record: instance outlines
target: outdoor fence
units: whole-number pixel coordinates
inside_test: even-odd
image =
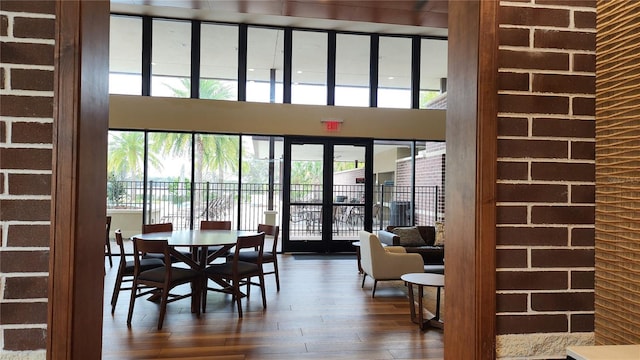
[[[188,182],[179,182],[149,181],[146,188],[146,207],[143,206],[145,189],[143,181],[108,181],[107,209],[131,209],[145,212],[146,223],[172,222],[175,229],[199,228],[200,220],[222,220],[231,221],[233,229],[252,230],[257,229],[257,224],[265,222],[265,211],[276,211],[276,224],[281,225],[282,203],[281,185],[277,184],[270,188],[268,184],[246,184],[205,182],[192,184]],[[440,200],[437,186],[417,186],[413,192],[410,186],[374,185],[372,220],[374,230],[383,229],[388,225],[402,226],[417,225],[432,225],[443,218],[438,205]],[[318,216],[322,191],[321,185],[313,184],[291,184],[291,208],[290,236],[301,236],[320,231],[320,220]],[[336,185],[334,189],[334,229],[337,233],[356,236],[364,224],[364,184]],[[294,203],[307,203],[306,207]]]

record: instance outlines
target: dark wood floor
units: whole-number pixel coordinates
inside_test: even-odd
[[[314,257],[307,259],[283,254],[280,258],[281,290],[277,293],[273,276],[267,276],[267,310],[263,311],[259,291],[255,288],[250,299],[243,299],[244,318],[239,319],[228,295],[210,292],[208,296],[207,313],[198,318],[189,311],[189,298],[169,304],[163,330],[157,331],[158,304],[139,298],[136,304],[131,330],[126,327],[129,292],[121,292],[114,317],[110,312],[110,306],[105,305],[104,314],[103,359],[110,359],[324,359],[443,359],[443,331],[438,329],[421,330],[410,321],[406,290],[401,282],[380,282],[374,300],[370,296],[372,282],[368,280],[363,290],[360,286],[362,278],[356,269],[355,259]],[[105,302],[109,303],[116,270],[107,266],[107,275],[105,281]]]

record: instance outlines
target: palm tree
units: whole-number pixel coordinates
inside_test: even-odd
[[[133,131],[111,131],[109,135],[108,173],[113,173],[118,179],[140,179],[142,175],[144,159],[144,133]],[[152,153],[149,153],[148,158],[150,165],[158,169],[162,169],[163,165],[159,158]]]

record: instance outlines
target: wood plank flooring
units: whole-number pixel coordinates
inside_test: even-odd
[[[244,318],[240,319],[229,295],[212,292],[208,293],[207,312],[199,318],[189,312],[190,299],[185,299],[169,304],[163,330],[156,330],[159,305],[141,298],[137,299],[131,330],[126,325],[129,291],[121,291],[115,313],[111,315],[109,302],[112,292],[116,268],[106,267],[103,339],[103,359],[258,359],[262,360],[315,359],[443,359],[443,331],[438,329],[421,330],[410,321],[406,289],[401,282],[379,282],[375,298],[371,298],[372,281],[368,278],[363,290],[360,286],[363,276],[357,273],[355,259],[337,258],[301,260],[289,255],[280,255],[281,290],[277,293],[273,276],[266,276],[268,309],[263,311],[258,288],[253,288],[250,300],[243,299]]]

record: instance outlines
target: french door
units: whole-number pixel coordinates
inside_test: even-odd
[[[285,137],[283,191],[283,252],[316,252],[323,253],[353,251],[352,242],[358,240],[360,230],[372,230],[373,176],[373,139],[336,138]]]

